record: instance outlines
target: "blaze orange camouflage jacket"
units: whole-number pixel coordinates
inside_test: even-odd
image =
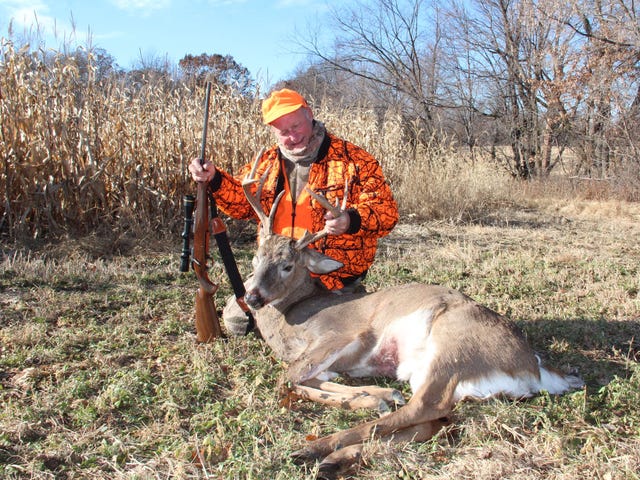
[[[344,235],[326,237],[315,243],[313,247],[345,265],[335,272],[319,277],[330,290],[342,288],[344,280],[362,275],[368,270],[374,259],[377,248],[377,239],[388,234],[398,222],[398,209],[390,188],[376,159],[363,149],[327,132],[316,161],[312,165],[309,173],[308,186],[313,190],[324,195],[333,204],[337,199],[341,202],[344,195],[345,179],[348,179],[348,200],[346,206],[351,221],[349,230]],[[256,218],[254,211],[247,201],[240,182],[250,171],[251,165],[247,165],[235,177],[220,169],[211,181],[210,189],[220,210],[233,218],[244,219]],[[261,196],[261,203],[265,212],[269,212],[276,196],[284,187],[284,176],[277,146],[273,146],[263,153],[256,172],[258,178],[271,165]],[[324,228],[325,209],[315,201],[311,200],[311,215],[315,232]]]

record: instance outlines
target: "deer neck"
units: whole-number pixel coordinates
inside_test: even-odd
[[[307,336],[301,333],[299,327],[289,323],[287,316],[288,312],[297,305],[317,295],[321,295],[328,290],[321,287],[320,282],[310,277],[308,281],[303,282],[295,291],[290,291],[288,295],[277,301],[267,305],[256,312],[256,320],[257,326],[263,338],[278,357],[288,362],[298,358],[308,346]]]
[[[291,290],[285,297],[270,304],[271,307],[274,308],[284,316],[292,307],[300,302],[328,291],[317,278],[309,276],[294,290]]]

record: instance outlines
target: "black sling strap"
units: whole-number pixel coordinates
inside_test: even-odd
[[[228,277],[238,304],[246,315],[248,322],[245,335],[251,332],[255,327],[255,320],[249,308],[243,299],[246,292],[244,285],[232,252],[227,233],[226,226],[218,214],[216,203],[212,196],[210,196],[210,211],[212,230],[217,245]]]

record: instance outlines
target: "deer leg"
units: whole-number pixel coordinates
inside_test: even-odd
[[[354,386],[350,386],[332,382],[315,379],[310,379],[304,382],[304,385],[319,389],[327,392],[340,393],[359,395],[370,395],[381,399],[391,405],[404,405],[406,402],[403,396],[397,389],[381,387],[374,385]]]
[[[376,410],[383,414],[390,412],[389,405],[381,398],[358,391],[349,393],[331,392],[304,385],[295,385],[290,388],[290,393],[293,397],[350,410],[354,410],[363,408]]]
[[[362,451],[365,445],[361,443],[348,446],[337,450],[331,453],[324,458],[319,465],[318,474],[316,478],[322,480],[333,480],[358,466],[362,459]],[[425,441],[431,438],[444,427],[450,424],[449,418],[442,418],[441,419],[430,421],[410,427],[383,438],[382,440],[386,442],[401,443],[414,441],[419,442]]]
[[[294,461],[305,462],[326,458],[330,453],[350,445],[359,444],[370,438],[378,438],[388,436],[417,425],[434,421],[447,416],[453,407],[453,394],[458,382],[456,375],[450,378],[429,381],[411,398],[407,404],[396,411],[380,418],[318,439],[312,442],[303,449],[293,454]]]
[[[383,440],[395,443],[414,442],[423,442],[429,439],[439,432],[442,428],[451,424],[451,420],[447,417],[443,417],[436,420],[432,420],[412,426],[394,433],[383,438]]]
[[[365,385],[366,386],[349,386],[317,379],[310,379],[303,383],[283,388],[282,395],[286,404],[290,405],[293,400],[299,398],[305,400],[350,410],[361,409],[371,409],[376,410],[383,416],[391,411],[390,407],[405,404],[405,400],[401,393],[396,389]]]

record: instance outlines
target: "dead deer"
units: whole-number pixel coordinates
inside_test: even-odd
[[[396,441],[427,440],[448,422],[446,418],[456,403],[465,398],[485,399],[496,396],[506,396],[518,399],[532,396],[543,390],[555,395],[583,386],[581,379],[544,366],[515,325],[506,318],[453,289],[436,285],[412,284],[390,287],[371,293],[341,295],[328,291],[310,273],[325,274],[342,267],[340,263],[307,246],[327,234],[323,231],[296,240],[271,233],[271,225],[279,198],[267,216],[259,202],[263,182],[255,179],[258,156],[251,173],[243,183],[244,190],[261,223],[260,242],[253,263],[253,274],[247,282],[245,301],[256,313],[256,324],[261,334],[277,357],[288,363],[287,380],[296,396],[341,406],[377,408],[386,414],[379,418],[313,441],[294,455],[300,461],[320,460],[320,478],[334,478],[337,472],[357,460],[363,442],[374,437]],[[404,404],[401,394],[393,389],[377,387],[351,387],[329,382],[339,375],[354,377],[384,376],[410,383],[412,398],[394,412],[389,407]],[[336,208],[323,198],[315,196],[327,208]],[[251,193],[253,183],[259,183],[255,194]]]

